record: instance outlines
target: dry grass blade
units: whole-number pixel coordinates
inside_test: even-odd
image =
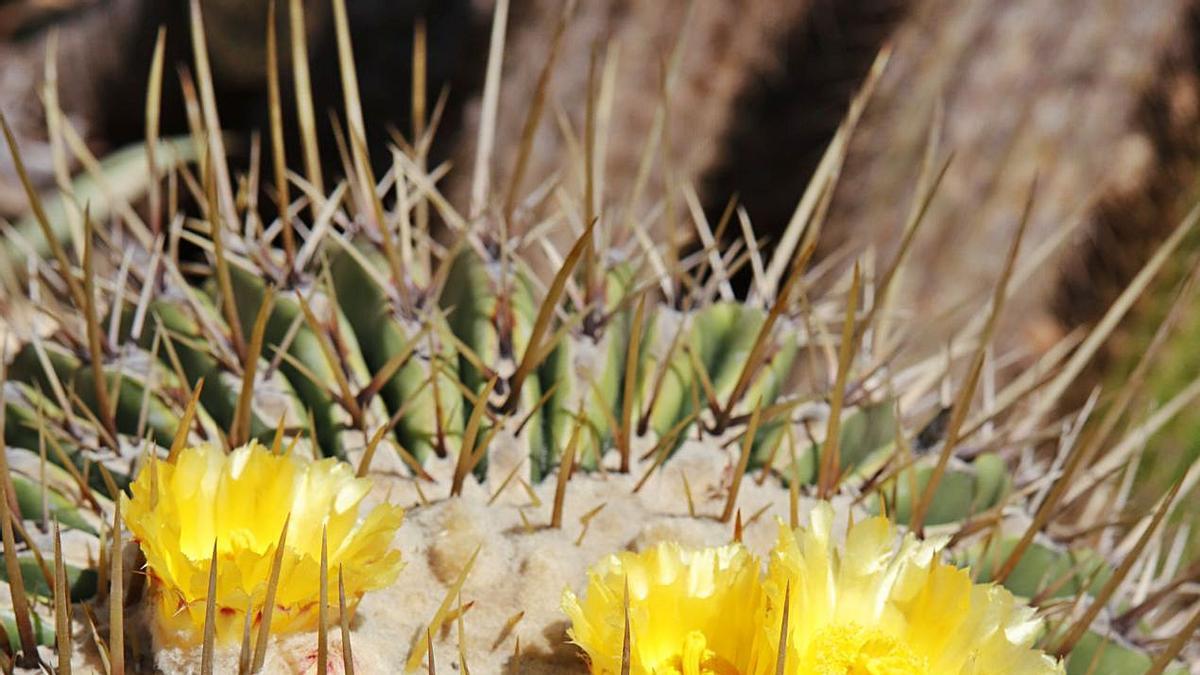
[[[162,230],[162,194],[156,150],[160,129],[161,98],[166,35],[166,27],[160,27],[157,36],[148,79],[145,107],[145,139],[147,166],[150,181],[149,202],[151,231],[157,236]]]
[[[229,437],[229,447],[236,448],[250,441],[251,422],[253,417],[252,404],[258,363],[262,350],[267,322],[274,305],[275,290],[273,285],[267,285],[252,330],[250,341],[243,363],[242,384],[234,414],[232,427]]]
[[[282,444],[286,428],[286,414],[281,414],[275,430],[269,450],[271,455],[280,455],[282,451]]]
[[[436,668],[434,652],[432,644],[432,639],[430,630],[427,628],[425,631],[425,642],[428,656],[427,661],[427,671],[428,675],[436,675]]]
[[[654,457],[654,461],[635,485],[632,491],[635,493],[640,491],[657,469],[663,465],[674,446],[677,440],[684,430],[696,420],[698,415],[698,406],[692,412],[680,420],[659,439],[655,445],[642,458]]]
[[[289,513],[282,527],[274,553],[268,579],[262,614],[255,644],[254,655],[251,672],[259,673],[264,665],[269,638],[276,595],[278,590],[283,558],[286,548],[287,533],[290,523],[291,514]]]
[[[716,425],[717,431],[723,430],[733,412],[734,407],[752,383],[752,379],[762,363],[769,338],[776,322],[789,305],[791,290],[802,275],[808,259],[815,250],[815,246],[806,247],[777,296],[756,336],[750,351],[747,356],[735,385],[726,402],[719,412]],[[852,297],[857,298],[857,293],[852,293]]]
[[[1071,627],[1054,651],[1061,656],[1069,654],[1094,622],[1101,611],[1107,607],[1109,601],[1127,576],[1156,532],[1160,523],[1170,511],[1183,484],[1181,480],[1175,484],[1163,498],[1148,525],[1133,548],[1116,568],[1109,579],[1094,597],[1082,615]]]
[[[421,384],[412,394],[392,415],[387,422],[379,427],[369,440],[360,459],[356,474],[360,478],[365,477],[369,471],[378,447],[384,438],[407,414],[411,406],[418,401],[418,397],[425,388],[433,383],[438,374],[434,373]],[[395,439],[391,439],[393,446],[397,451],[404,462],[417,477],[430,482],[435,482],[434,478],[430,475],[412,453]],[[442,419],[435,392],[435,411],[438,421]]]
[[[629,584],[627,577],[624,584],[623,605],[623,630],[621,668],[622,675],[630,675],[631,669],[631,634]]]
[[[785,588],[785,595],[783,607],[779,643],[776,666],[776,675],[783,675],[786,671],[787,641],[788,636],[790,605],[790,578]]]
[[[515,628],[524,617],[526,613],[526,610],[521,610],[511,616],[506,620],[498,634],[497,638],[492,644],[490,650],[495,651],[512,633]]]
[[[77,253],[82,250],[82,233],[81,215],[78,208],[79,199],[70,180],[70,170],[63,147],[64,114],[60,106],[58,88],[58,32],[51,31],[46,44],[44,79],[42,94],[54,174],[61,198],[68,206],[66,213],[68,229],[73,249]]]
[[[274,179],[288,278],[295,273],[295,237],[289,217],[289,196],[283,126],[278,60],[277,15],[277,0],[271,0],[268,7],[267,50],[268,103]]]
[[[200,101],[207,138],[207,144],[210,154],[207,164],[210,176],[219,192],[223,217],[231,226],[237,223],[236,204],[228,167],[228,161],[216,101],[214,81],[209,60],[200,0],[189,0],[192,43]],[[214,225],[220,222],[215,211],[210,219]]]
[[[489,405],[488,400],[497,383],[497,378],[493,375],[480,393],[476,400],[463,435],[463,439],[460,448],[452,481],[451,496],[457,496],[461,494],[462,489],[465,478],[472,470],[475,458],[475,447],[484,413]]]
[[[203,388],[205,380],[202,376],[197,381],[190,398],[178,425],[176,434],[173,440],[166,459],[167,463],[173,463],[187,444],[189,433],[199,402],[199,398]]]
[[[1002,312],[1023,239],[1030,221],[1036,188],[1036,177],[1031,185],[1017,229],[1008,252],[1000,278],[997,282],[991,304],[991,309],[965,380],[953,405],[942,448],[937,462],[920,498],[914,506],[910,526],[915,532],[921,532],[926,515],[955,448],[960,439],[960,432],[967,418],[999,318]]]
[[[110,575],[109,608],[109,661],[112,675],[123,675],[125,668],[124,627],[124,608],[125,594],[124,590],[123,547],[121,532],[121,501],[118,495],[114,493],[114,514],[112,526],[111,571]]]
[[[62,136],[71,150],[75,158],[83,167],[94,182],[99,194],[111,210],[120,215],[128,232],[132,234],[143,248],[147,250],[152,249],[154,244],[153,237],[138,214],[126,197],[122,196],[109,179],[109,174],[88,147],[85,141],[70,123],[61,124]]]
[[[642,337],[646,303],[646,296],[644,292],[639,299],[632,323],[624,368],[621,415],[618,437],[618,446],[621,456],[620,471],[627,474],[630,470],[630,463],[632,451],[633,411],[637,370]]]
[[[524,381],[540,363],[539,358],[543,352],[541,344],[550,327],[551,321],[568,282],[585,251],[593,245],[593,232],[597,221],[592,221],[575,243],[555,275],[545,297],[540,306],[522,359],[510,382],[510,393],[504,405],[504,410],[510,412],[517,408]]]
[[[427,133],[426,129],[427,111],[427,73],[428,69],[427,28],[425,20],[422,16],[417,21],[414,29],[412,83],[412,109],[413,137],[417,145],[417,153],[414,159],[419,173],[426,173],[429,148],[447,99],[448,88],[444,88],[436,103]],[[419,194],[413,207],[415,229],[424,236],[430,232],[430,218],[429,203],[423,194]],[[416,254],[426,279],[431,274],[433,268],[428,239],[422,236],[415,241]]]
[[[0,124],[10,151],[14,166],[36,220],[58,266],[59,270],[77,307],[85,307],[83,290],[78,281],[72,273],[72,268],[62,245],[52,227],[38,194],[29,177],[16,141],[5,116],[0,112]]]
[[[345,675],[355,675],[354,663],[350,632],[350,621],[343,576],[343,566],[339,564],[338,577],[339,609],[339,620],[342,644],[343,666]]]
[[[108,660],[107,649],[97,627],[97,618],[93,610],[90,605],[84,604],[83,609],[85,618],[88,624],[89,636],[96,647],[96,653],[100,659],[103,672],[107,674],[111,672],[110,666]]]
[[[552,75],[557,62],[563,40],[574,6],[574,2],[564,2],[560,11],[560,16],[551,43],[550,52],[542,67],[523,127],[521,138],[504,205],[504,222],[510,224],[534,144],[534,137],[542,117]]]
[[[33,668],[38,667],[37,645],[31,620],[31,610],[26,591],[25,584],[19,564],[12,527],[12,520],[15,516],[10,507],[7,479],[0,480],[0,517],[2,530],[4,559],[13,612],[21,648],[21,655],[15,659],[18,667]]]
[[[1062,395],[1089,362],[1148,286],[1155,276],[1200,220],[1200,203],[1193,207],[1175,230],[1158,248],[1104,315],[1053,381],[1045,389],[1030,414],[1035,418],[1040,418],[1061,400]]]
[[[1117,397],[1096,427],[1089,429],[1085,436],[1071,449],[1060,470],[1059,475],[1042,500],[1032,520],[1021,538],[996,573],[995,579],[1002,582],[1011,574],[1036,536],[1052,518],[1064,497],[1072,490],[1075,476],[1096,454],[1123,420],[1130,405],[1142,390],[1151,366],[1167,342],[1167,338],[1186,310],[1191,307],[1190,301],[1200,279],[1200,267],[1196,267],[1184,281],[1169,310],[1133,370],[1120,389]]]
[[[715,235],[710,227],[695,189],[689,182],[682,185],[686,204],[703,251],[706,253],[706,261],[717,284],[722,301],[734,301],[734,294],[730,280],[731,276],[722,259],[718,244],[722,234],[721,230],[737,205],[733,199],[729,201],[722,215],[722,224]],[[697,280],[704,276],[703,266],[694,276]]]
[[[794,479],[789,480],[789,527],[795,530],[799,525],[799,496],[798,481]]]
[[[80,496],[86,501],[93,510],[99,512],[101,507],[86,479],[53,435],[47,435],[43,433],[41,437],[46,439],[55,455],[59,465],[65,467],[78,488]],[[4,419],[3,410],[3,378],[0,376],[0,421]],[[0,469],[6,469],[7,465],[6,460],[0,462]],[[5,484],[11,488],[11,483],[6,479]],[[0,372],[3,372],[3,366],[0,364]],[[3,476],[8,477],[7,469]],[[16,503],[10,501],[10,505]],[[0,453],[1,457],[5,453]]]
[[[1146,671],[1146,675],[1161,675],[1172,662],[1182,651],[1200,627],[1200,608],[1197,608],[1189,622],[1175,634],[1165,648],[1156,658],[1150,668]]]
[[[642,199],[655,160],[659,153],[669,119],[670,98],[678,78],[687,40],[691,33],[697,2],[688,2],[685,15],[678,24],[675,41],[665,63],[659,63],[659,96],[650,129],[643,144],[635,177],[624,206],[623,231],[644,233],[644,229],[639,226],[635,211]],[[667,208],[667,223],[675,224],[673,191],[668,191]],[[676,252],[672,247],[667,252],[674,257]],[[664,164],[669,164],[670,153],[663,153],[668,161]],[[673,183],[672,177],[668,175],[667,184]],[[669,174],[670,166],[664,166],[664,171]],[[674,260],[669,265],[675,267]]]
[[[116,437],[116,428],[113,409],[103,369],[104,351],[95,292],[95,275],[93,259],[94,250],[93,245],[94,232],[91,220],[85,211],[84,220],[84,242],[83,261],[84,283],[84,305],[77,308],[83,311],[85,320],[90,366],[92,373],[96,403],[96,414],[110,436]]]
[[[515,463],[513,467],[488,499],[487,506],[493,505],[496,500],[507,488],[515,477],[518,471],[523,467],[525,462],[523,461]]]
[[[760,421],[762,409],[761,399],[756,404],[752,412],[750,421],[743,435],[743,441],[737,467],[733,473],[732,482],[721,517],[721,522],[728,522],[734,511],[741,483],[744,476]]]
[[[63,553],[60,524],[56,520],[54,524],[55,551],[54,570],[54,590],[56,639],[57,655],[58,659],[57,670],[58,675],[71,675],[73,650],[73,644],[71,638],[70,592],[67,580],[66,569]]]
[[[462,604],[461,593],[457,600],[458,606],[456,612],[456,633],[458,645],[458,649],[459,665],[464,675],[470,675],[470,669],[468,665],[465,637],[464,618],[465,611]]]
[[[388,360],[372,377],[368,383],[355,397],[360,406],[367,406],[371,400],[411,358],[419,345],[419,341],[426,336],[430,329],[428,325],[422,325],[420,329],[405,345],[403,349]]]
[[[838,360],[838,366],[834,388],[831,394],[830,409],[825,438],[821,450],[818,486],[818,495],[823,498],[828,496],[836,483],[840,467],[840,436],[841,418],[847,381],[855,354],[856,315],[861,283],[861,272],[857,262],[854,267],[852,282],[844,317]]]
[[[560,464],[552,510],[551,528],[557,529],[561,528],[564,502],[567,487],[574,469],[575,459],[582,426],[583,412],[581,408],[577,413],[569,440]]]
[[[892,299],[891,288],[894,280],[906,261],[913,242],[936,193],[953,159],[953,154],[945,158],[938,169],[930,175],[931,163],[927,161],[922,169],[922,174],[918,181],[918,185],[924,186],[920,193],[904,227],[902,240],[892,261],[881,279],[876,292],[877,301],[869,308],[864,322],[864,326],[873,326],[877,317]],[[927,158],[929,160],[935,145],[932,131]]]
[[[671,341],[663,356],[660,360],[651,389],[639,419],[637,434],[644,435],[648,430],[651,416],[666,379],[667,374],[671,371],[670,364],[673,360],[677,350],[680,349],[688,322],[683,320],[675,330]]]
[[[448,588],[446,594],[427,627],[425,642],[418,639],[406,664],[406,671],[410,672],[416,669],[425,655],[426,649],[432,654],[431,631],[439,629],[445,621],[453,601],[458,597],[465,582],[476,561],[481,548],[477,547],[465,564],[454,583]],[[431,673],[433,668],[432,657],[429,662]]]
[[[25,542],[44,581],[50,589],[54,589],[54,576],[36,542],[25,528],[20,517],[13,517],[10,522],[15,529],[14,535],[19,537]],[[10,506],[10,513],[17,513]],[[43,509],[43,518],[47,517]],[[42,487],[44,493],[45,487],[43,482]]]
[[[53,367],[45,349],[44,342],[35,332],[31,337],[30,343],[33,347],[43,374],[48,382],[55,401],[56,401],[66,417],[68,424],[75,424],[69,400],[62,383]]]
[[[248,601],[243,623],[242,639],[239,651],[238,664],[238,675],[249,675],[252,657],[251,636],[251,621],[254,614],[253,607],[253,598],[251,597]]]
[[[236,297],[233,290],[228,261],[225,253],[223,233],[224,226],[221,222],[215,185],[210,172],[210,176],[206,183],[207,203],[207,214],[218,286],[221,296],[222,309],[235,351],[239,358],[245,358],[245,344],[237,308]]]
[[[378,191],[366,143],[366,132],[346,8],[344,0],[332,0],[338,55],[338,62],[351,151],[362,197],[371,209],[377,226],[386,260],[392,273],[393,281],[404,305],[409,306],[408,290],[403,265],[392,239],[392,235]]]
[[[329,669],[328,624],[328,562],[327,539],[327,527],[322,527],[322,536],[320,564],[318,615],[318,623],[317,628],[318,640],[317,663],[317,672],[323,675],[327,674]]]
[[[490,191],[491,165],[498,114],[500,89],[509,5],[509,0],[497,0],[495,7],[491,33],[486,75],[482,100],[482,111],[476,151],[476,159],[472,181],[469,217],[474,218],[483,212]]]
[[[891,48],[884,48],[880,52],[850,105],[846,115],[822,157],[778,244],[765,272],[765,284],[769,294],[773,294],[778,287],[793,254],[801,244],[802,238],[807,242],[816,241],[819,228],[810,226],[824,194],[831,193],[849,146],[849,141],[876,86],[883,73],[890,58]]]
[[[356,398],[353,394],[348,380],[336,352],[335,346],[331,345],[326,332],[307,302],[301,294],[297,294],[298,303],[309,327],[316,336],[318,346],[330,370],[333,374],[339,393],[339,398],[357,427],[361,427],[363,423],[363,412]]]
[[[360,478],[365,477],[368,473],[379,445],[386,434],[390,432],[394,425],[390,424],[382,424],[376,431],[369,440],[360,459],[359,465],[356,471],[356,476]]]
[[[414,27],[412,55],[413,66],[412,71],[411,102],[413,141],[420,147],[422,137],[425,131],[427,100],[427,69],[428,57],[427,40],[428,34],[426,22],[423,16],[416,20]],[[423,226],[418,222],[419,227]]]
[[[340,72],[344,98],[345,110],[351,138],[356,137],[365,141],[366,135],[357,76],[354,64],[348,19],[345,0],[332,0]],[[361,170],[362,166],[356,167]]]
[[[694,374],[710,410],[716,414],[720,407],[715,388],[707,368],[701,361],[698,351],[687,344],[684,348],[684,353],[688,358]]]
[[[292,70],[298,120],[302,140],[306,178],[317,193],[325,194],[318,143],[308,60],[307,31],[305,25],[305,13],[303,0],[289,0],[289,16]]]
[[[587,80],[587,93],[585,102],[583,167],[584,179],[583,206],[585,217],[584,222],[590,222],[597,217],[596,191],[597,173],[596,147],[597,135],[597,100],[598,96],[596,76],[599,54],[597,45],[593,45],[589,60]],[[595,300],[591,293],[600,289],[596,252],[592,249],[586,257],[584,269],[585,288],[588,293],[586,304],[592,304]],[[605,241],[601,243],[601,250],[608,250],[608,242],[605,236]],[[607,234],[608,230],[604,229],[601,234]]]
[[[217,541],[214,539],[210,561],[209,576],[207,590],[204,629],[200,671],[202,675],[213,675],[214,669],[215,644],[216,638],[216,604],[218,549]]]
[[[1123,632],[1133,627],[1150,612],[1158,608],[1165,602],[1173,598],[1182,586],[1200,580],[1200,560],[1193,560],[1185,569],[1176,574],[1175,578],[1148,595],[1144,600],[1125,611],[1113,619],[1113,626]]]

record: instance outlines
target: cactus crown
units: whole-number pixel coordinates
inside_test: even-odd
[[[139,471],[198,442],[229,451],[251,442],[346,461],[448,518],[519,512],[529,532],[562,530],[572,483],[592,482],[579,540],[597,512],[662,491],[672,464],[707,453],[715,496],[701,494],[680,471],[687,502],[675,513],[740,533],[765,515],[739,497],[754,489],[784,519],[809,497],[832,498],[853,514],[882,513],[922,536],[947,535],[949,558],[1031,600],[1049,622],[1039,644],[1068,660],[1069,672],[1162,672],[1184,651],[1197,620],[1171,591],[1195,573],[1180,566],[1166,518],[1177,508],[1178,486],[1150,513],[1119,520],[1110,506],[1157,417],[1118,434],[1157,350],[1150,348],[1128,385],[1102,407],[1055,422],[1057,401],[1146,282],[1141,277],[1092,335],[1069,336],[1018,374],[991,339],[1006,299],[1057,242],[1012,243],[994,293],[948,350],[904,344],[904,310],[893,305],[908,251],[948,164],[932,135],[897,252],[846,266],[815,258],[823,206],[866,94],[858,97],[784,235],[767,258],[744,215],[729,207],[713,227],[687,185],[665,191],[662,204],[643,209],[644,174],[634,195],[605,195],[594,135],[603,100],[589,100],[579,155],[555,179],[525,192],[523,172],[534,138],[526,133],[507,185],[490,181],[489,131],[485,116],[471,204],[455,205],[438,189],[446,168],[426,165],[437,116],[391,148],[367,148],[342,0],[334,0],[346,103],[341,148],[345,178],[328,189],[310,143],[303,176],[287,176],[279,114],[271,118],[273,185],[264,190],[260,169],[231,177],[205,59],[202,17],[194,1],[198,93],[192,138],[149,144],[103,161],[92,180],[47,201],[30,189],[31,216],[6,241],[4,429],[4,550],[12,603],[4,611],[5,628],[18,665],[31,665],[33,643],[57,649],[59,663],[99,658],[113,667],[144,667],[148,646],[128,632],[126,606],[146,591],[124,556],[117,504]],[[475,559],[468,549],[446,564],[463,573],[440,575],[446,599],[406,657],[420,665]],[[693,254],[655,240],[678,221],[691,220],[701,247]],[[69,629],[73,608],[108,607],[110,618],[86,638]],[[132,167],[144,174],[145,209],[133,209],[133,193],[104,180]],[[491,504],[507,487],[523,483],[532,505]],[[745,265],[753,272],[747,298],[736,298],[729,279]],[[282,207],[270,223],[260,218],[258,194],[271,191]],[[535,129],[545,112],[545,80],[529,108],[527,129]],[[1192,216],[1150,263],[1147,278],[1196,220]],[[646,142],[643,167],[655,167],[658,137]],[[176,207],[186,194],[201,205],[194,215]],[[273,108],[279,110],[278,73],[271,61]],[[740,229],[744,236],[725,251],[717,244]],[[318,628],[322,658],[329,648],[324,620]],[[494,107],[498,68],[484,91]],[[383,151],[392,159],[383,175],[374,174]],[[151,79],[162,78],[161,42]],[[521,538],[522,530],[488,534],[489,538]],[[60,115],[51,134],[70,133]],[[21,151],[4,128],[19,169]],[[201,657],[213,664],[209,634]],[[354,635],[344,622],[343,650]],[[448,506],[461,495],[474,506]]]

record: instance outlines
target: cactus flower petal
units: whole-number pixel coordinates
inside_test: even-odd
[[[321,532],[327,532],[329,570],[343,569],[348,603],[354,604],[366,592],[392,583],[402,567],[399,551],[392,549],[392,541],[404,515],[402,508],[382,503],[360,521],[359,507],[370,488],[370,481],[355,477],[350,466],[333,458],[310,462],[292,455],[276,455],[254,441],[227,454],[209,445],[184,449],[173,464],[161,460],[145,467],[131,486],[132,498],[123,498],[124,521],[143,551],[158,598],[154,629],[159,640],[166,644],[193,645],[202,637],[208,590],[209,565],[215,541],[217,552],[216,612],[218,640],[227,642],[240,636],[247,610],[255,627],[262,619],[268,581],[280,533],[290,517],[270,630],[277,633],[314,629],[318,618]],[[336,586],[332,584],[329,602],[335,615],[338,604]]]

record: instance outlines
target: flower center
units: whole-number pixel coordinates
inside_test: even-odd
[[[916,654],[906,645],[876,628],[868,628],[852,622],[845,624],[824,627],[817,632],[809,646],[799,672],[808,675],[917,675],[929,672],[926,659]]]
[[[707,647],[707,639],[703,633],[697,630],[692,630],[684,638],[680,653],[654,669],[655,675],[742,675],[735,666]]]

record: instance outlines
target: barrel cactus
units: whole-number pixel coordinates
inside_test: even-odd
[[[596,81],[582,129],[562,128],[579,151],[555,182],[523,191],[520,153],[511,185],[491,185],[485,136],[470,204],[451,203],[437,188],[445,168],[427,166],[429,124],[389,148],[366,148],[342,0],[335,0],[345,96],[344,179],[327,190],[312,156],[303,175],[286,175],[279,116],[272,117],[271,170],[230,175],[207,67],[199,3],[193,3],[197,77],[193,137],[166,143],[151,133],[145,147],[96,164],[88,185],[66,184],[52,205],[29,188],[30,218],[11,230],[4,252],[3,511],[5,667],[118,672],[615,672],[954,672],[1185,673],[1197,620],[1195,604],[1173,592],[1196,576],[1177,545],[1187,533],[1170,519],[1191,473],[1148,513],[1121,513],[1142,442],[1162,416],[1119,434],[1158,350],[1152,345],[1123,390],[1060,421],[1056,402],[1196,218],[1185,221],[1096,330],[1029,358],[993,353],[991,335],[1008,299],[1056,242],[1012,242],[993,296],[951,345],[897,351],[913,318],[892,302],[923,215],[947,167],[935,144],[915,180],[909,222],[895,258],[842,266],[815,258],[823,202],[853,123],[844,126],[771,258],[733,207],[711,226],[685,185],[647,214],[604,192],[596,125],[610,101]],[[702,246],[693,253],[649,236],[686,209]],[[145,200],[106,184],[104,176],[134,162],[147,177]],[[742,265],[752,269],[751,289],[740,298],[729,281]],[[731,227],[746,235],[729,251],[715,247]],[[260,193],[275,197],[279,213],[264,220]],[[545,111],[544,89],[529,106],[533,125]],[[16,166],[22,154],[5,127]]]

